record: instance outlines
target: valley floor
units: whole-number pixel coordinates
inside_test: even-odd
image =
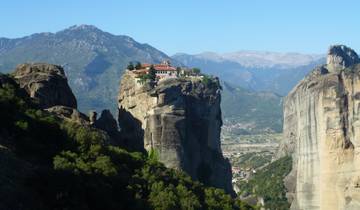
[[[239,181],[245,181],[249,179],[257,170],[262,168],[267,165],[271,162],[272,158],[278,147],[282,137],[281,133],[260,134],[248,135],[236,135],[229,133],[223,132],[221,138],[222,147],[223,153],[225,157],[229,158],[232,166],[233,179],[232,181],[234,185],[235,190],[238,191],[235,183]]]

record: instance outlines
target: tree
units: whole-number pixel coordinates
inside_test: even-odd
[[[139,62],[138,61],[135,67],[135,69],[139,70],[140,69],[142,68],[142,64]]]
[[[149,70],[149,74],[148,72],[149,76],[149,77],[151,81],[155,81],[156,79],[156,71],[153,65],[152,64]]]
[[[194,74],[199,75],[201,71],[199,68],[193,68],[192,70]]]
[[[129,62],[129,66],[128,64],[127,69],[131,71],[132,70],[134,70],[134,67],[133,62]]]
[[[176,68],[177,76],[179,76],[181,72],[181,68],[179,67]]]

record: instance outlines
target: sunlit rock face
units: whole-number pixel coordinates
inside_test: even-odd
[[[201,181],[209,185],[225,189],[228,192],[233,193],[231,182],[231,168],[229,162],[222,155],[220,144],[220,134],[222,122],[220,104],[221,98],[219,81],[216,79],[209,84],[205,84],[201,79],[169,79],[161,81],[155,86],[148,84],[139,84],[134,73],[127,71],[122,77],[119,97],[119,122],[124,144],[137,150],[155,151],[159,156],[159,160],[164,163],[167,167],[180,169],[188,173],[193,179]]]
[[[284,180],[289,191],[288,196],[290,202],[292,202],[291,209],[317,210],[321,209],[325,210],[340,209],[352,210],[360,209],[360,113],[360,71],[359,58],[353,50],[344,46],[332,46],[329,51],[326,65],[317,68],[298,84],[284,100],[284,141],[280,147],[279,155],[291,154],[293,158],[293,170]]]

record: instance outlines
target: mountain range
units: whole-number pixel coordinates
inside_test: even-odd
[[[28,62],[42,62],[58,64],[63,66],[69,79],[69,83],[78,99],[80,110],[87,111],[91,109],[100,110],[104,108],[110,108],[115,111],[115,103],[119,85],[119,81],[122,74],[123,70],[130,61],[138,61],[152,63],[157,63],[163,60],[171,60],[171,58],[162,52],[147,44],[141,44],[137,42],[130,37],[126,36],[113,35],[90,25],[82,25],[71,27],[56,33],[41,33],[35,34],[21,38],[14,39],[0,38],[0,71],[5,73],[9,72],[15,68],[17,64]]]
[[[257,91],[270,91],[282,95],[286,95],[295,85],[301,79],[312,69],[316,66],[325,62],[325,56],[321,55],[311,55],[296,53],[282,53],[272,52],[250,51],[239,51],[237,52],[220,54],[209,52],[193,55],[179,53],[172,56],[172,58],[187,66],[196,66],[200,68],[206,73],[218,76],[223,80],[234,85],[240,86],[247,89]]]
[[[99,111],[106,108],[116,113],[116,100],[120,79],[124,69],[129,62],[158,63],[164,60],[170,60],[172,64],[190,67],[200,67],[203,73],[211,74],[219,77],[226,85],[223,91],[223,99],[222,106],[225,120],[240,120],[240,124],[254,123],[261,126],[254,126],[261,130],[267,128],[273,131],[279,131],[282,119],[281,114],[280,96],[284,95],[316,65],[324,62],[324,57],[320,55],[310,55],[295,53],[284,53],[249,51],[242,51],[231,53],[218,54],[209,52],[196,55],[182,54],[177,54],[171,57],[148,44],[140,43],[128,36],[110,34],[90,25],[76,25],[55,33],[39,33],[17,39],[0,38],[0,72],[7,73],[11,71],[20,63],[46,62],[60,65],[64,67],[70,85],[78,101],[78,106],[81,111],[86,112],[93,110]],[[246,104],[253,104],[255,97],[259,105],[272,107],[261,111],[269,113],[259,113]],[[278,116],[279,119],[270,118],[265,124],[258,116]],[[270,96],[272,102],[268,103],[268,97],[261,97],[265,95]],[[238,107],[243,107],[243,111],[239,111]],[[270,125],[264,125],[270,122],[275,122]],[[240,117],[243,113],[248,114]]]

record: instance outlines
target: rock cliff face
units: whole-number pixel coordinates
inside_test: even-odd
[[[105,132],[109,135],[111,143],[116,144],[120,143],[120,135],[116,121],[111,114],[109,110],[104,110],[98,120],[96,116],[90,116],[90,118],[77,110],[77,101],[71,89],[68,84],[67,78],[62,67],[55,65],[43,63],[37,63],[35,64],[20,64],[12,74],[16,81],[22,89],[25,95],[27,93],[32,98],[36,100],[41,108],[51,113],[55,114],[59,118],[78,123],[85,126],[91,126]],[[7,77],[0,77],[0,86],[6,78]]]
[[[288,196],[292,202],[291,209],[322,209],[326,210],[345,209],[360,209],[360,81],[360,65],[353,65],[359,62],[357,54],[349,48],[342,46],[331,46],[326,65],[317,68],[304,79],[289,93],[284,102],[284,141],[280,149],[281,155],[292,154],[293,158],[293,168],[291,173],[286,177],[285,182],[289,191]]]
[[[60,105],[74,108],[77,109],[77,102],[75,97],[68,84],[63,68],[59,66],[50,64],[40,63],[35,64],[24,64],[18,65],[13,75],[19,84],[21,88],[25,89],[31,97],[37,100],[42,108],[48,108],[53,106]]]
[[[113,116],[109,110],[103,110],[100,117],[94,122],[93,126],[108,133],[108,134],[111,138],[113,144],[119,144],[121,138],[116,119]]]
[[[119,98],[119,123],[122,132],[122,136],[128,145],[136,145],[137,149],[145,149],[148,151],[154,151],[158,154],[160,161],[164,163],[167,167],[182,169],[195,179],[210,185],[225,189],[228,192],[232,193],[230,164],[222,155],[220,144],[220,133],[222,122],[220,104],[220,86],[218,80],[206,84],[199,79],[195,80],[174,79],[170,79],[159,82],[157,86],[152,88],[149,84],[142,85],[137,82],[135,76],[132,72],[127,71],[122,77]]]

